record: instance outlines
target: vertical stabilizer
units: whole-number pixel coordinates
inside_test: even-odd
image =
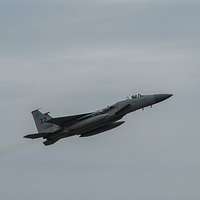
[[[38,133],[52,132],[52,133],[57,131],[61,128],[56,125],[49,123],[46,122],[51,119],[53,118],[47,113],[44,114],[39,111],[40,110],[34,110],[36,111],[32,111],[32,114],[38,131]]]

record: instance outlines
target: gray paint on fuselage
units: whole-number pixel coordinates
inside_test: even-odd
[[[144,107],[151,106],[155,104],[165,100],[171,97],[171,94],[159,94],[157,95],[138,95],[132,96],[126,100],[120,101],[110,106],[92,113],[85,114],[81,115],[77,115],[69,117],[56,118],[52,118],[45,123],[52,123],[52,130],[55,125],[58,126],[58,122],[64,124],[60,126],[59,125],[60,131],[54,132],[48,127],[49,135],[47,135],[47,131],[44,129],[44,138],[51,141],[44,142],[45,145],[49,145],[54,143],[58,140],[62,138],[69,137],[75,135],[91,135],[106,131],[116,127],[122,122],[116,123],[126,115],[139,109],[143,109]],[[46,127],[43,125],[43,120],[42,113],[38,113],[40,117],[41,115],[41,119],[35,119],[37,126]],[[70,119],[73,123],[65,125],[65,118],[68,122],[70,117]],[[32,134],[24,137],[31,138],[37,137]],[[39,132],[42,138],[43,133]],[[42,124],[37,124],[42,122]],[[35,111],[38,112],[40,111]]]

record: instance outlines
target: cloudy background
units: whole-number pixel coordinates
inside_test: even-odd
[[[0,97],[1,124],[0,157],[0,195],[3,200],[17,199],[24,200],[65,199],[84,200],[119,200],[123,199],[130,200],[136,199],[141,200],[200,200],[200,194],[200,137],[199,133],[200,71],[199,66],[200,38],[200,2],[193,0],[85,0],[0,0]],[[118,129],[93,137],[82,139],[75,137],[65,139],[50,147],[44,147],[40,141],[29,141],[22,138],[24,134],[36,132],[30,111],[39,107],[45,112],[50,111],[54,117],[91,111],[113,103],[124,98],[129,94],[137,92],[148,94],[155,93],[173,93],[175,96],[167,101],[146,110],[136,112],[126,117],[126,123]]]

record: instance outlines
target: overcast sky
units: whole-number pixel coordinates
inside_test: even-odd
[[[191,0],[56,0],[0,0],[0,97],[1,124],[0,157],[0,194],[2,200],[44,200],[65,199],[82,200],[134,200],[200,200],[200,195],[199,187],[200,183],[200,134],[199,130],[200,74],[200,25],[200,1]],[[44,147],[41,140],[31,141],[23,139],[23,135],[37,132],[30,111],[40,107],[43,112],[50,111],[53,116],[59,116],[75,114],[91,111],[104,107],[124,98],[128,95],[137,92],[146,94],[159,93],[173,93],[174,97],[151,108],[133,113],[125,118],[126,123],[117,129],[93,137],[81,139],[77,137],[65,139],[49,147]]]

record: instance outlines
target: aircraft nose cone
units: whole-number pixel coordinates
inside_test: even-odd
[[[155,101],[155,103],[158,103],[163,101],[173,96],[172,94],[156,94],[158,95],[154,95]]]

